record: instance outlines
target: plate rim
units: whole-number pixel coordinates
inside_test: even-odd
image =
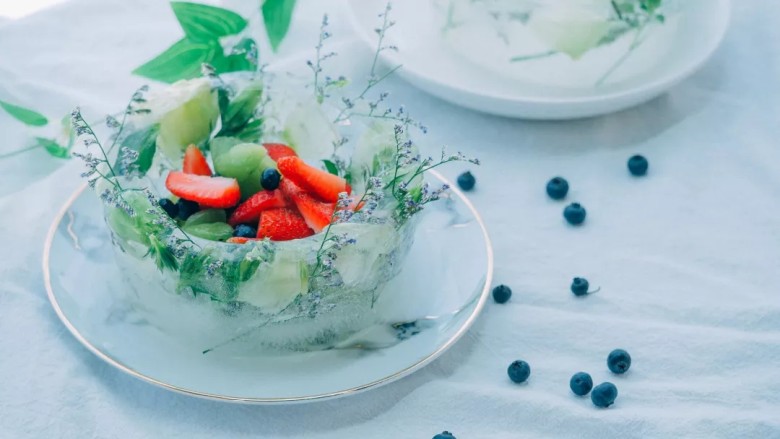
[[[48,299],[58,318],[79,343],[100,359],[119,370],[137,379],[177,393],[209,400],[245,404],[282,404],[299,403],[333,399],[352,395],[396,381],[424,367],[450,349],[469,330],[480,314],[488,299],[494,271],[494,256],[492,244],[484,221],[476,208],[469,199],[446,178],[435,169],[428,172],[450,186],[450,190],[462,201],[475,218],[483,237],[487,256],[487,270],[482,289],[475,307],[467,318],[453,335],[429,354],[406,367],[382,378],[345,389],[329,392],[310,395],[286,397],[240,397],[200,391],[170,384],[139,372],[103,351],[84,337],[63,312],[55,295],[51,280],[50,260],[52,244],[61,223],[73,204],[89,186],[85,183],[74,191],[59,210],[50,226],[43,246],[42,267],[44,284]]]
[[[475,98],[488,99],[510,105],[528,104],[551,105],[572,104],[576,105],[599,102],[607,102],[639,96],[674,86],[700,69],[714,54],[722,44],[729,29],[732,15],[732,7],[731,0],[716,0],[722,14],[722,24],[717,37],[710,42],[710,46],[697,57],[693,58],[684,68],[638,86],[593,96],[553,97],[528,97],[520,96],[508,97],[491,93],[482,93],[448,82],[443,82],[430,75],[423,73],[418,69],[408,67],[402,61],[398,53],[381,52],[378,57],[386,63],[390,62],[402,65],[398,72],[402,76],[412,78],[417,81],[426,82],[458,94]],[[359,22],[355,9],[355,4],[367,4],[366,0],[346,0],[346,8],[351,26],[362,42],[372,48],[375,43],[371,36]],[[439,95],[431,91],[423,89],[427,93]]]

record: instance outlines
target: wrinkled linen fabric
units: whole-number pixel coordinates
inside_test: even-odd
[[[37,151],[0,163],[0,438],[210,438],[214,437],[313,438],[429,438],[446,428],[460,439],[564,437],[593,438],[621,437],[780,438],[780,196],[780,20],[780,3],[753,0],[734,2],[732,26],[722,47],[702,70],[660,98],[639,107],[608,116],[568,122],[528,122],[483,115],[438,100],[395,78],[386,83],[394,104],[403,103],[430,127],[423,146],[432,153],[442,143],[482,159],[482,167],[454,166],[443,171],[451,177],[470,167],[478,179],[472,198],[493,236],[496,283],[506,283],[515,293],[507,305],[490,302],[470,332],[446,354],[422,370],[393,384],[343,399],[291,406],[243,406],[197,399],[163,390],[117,371],[83,348],[58,320],[47,299],[40,269],[44,237],[56,212],[80,182],[78,163],[52,159]],[[129,73],[182,36],[166,0],[71,0],[22,19],[0,21],[0,99],[26,103],[56,120],[77,105],[94,116],[120,110],[133,90],[146,81]],[[302,0],[290,33],[277,56],[285,57],[313,47],[322,11],[330,11],[334,41],[355,41],[342,1]],[[595,382],[613,381],[620,390],[616,405],[607,410],[594,409],[588,398],[576,398],[568,389],[569,376],[580,370],[591,372]],[[543,191],[546,181],[557,174],[568,178],[572,188],[568,200],[581,202],[589,211],[585,227],[569,228],[560,215],[565,203],[549,200]],[[0,111],[1,154],[23,146],[41,132],[26,128]],[[631,352],[634,364],[626,376],[614,376],[606,370],[606,355],[618,346]],[[527,385],[513,385],[506,376],[506,365],[519,357],[529,362],[533,371]],[[634,153],[643,153],[651,163],[647,178],[630,178],[625,161]],[[600,293],[576,300],[567,290],[573,276],[585,276]],[[337,62],[347,66],[371,55],[369,49],[340,53]]]

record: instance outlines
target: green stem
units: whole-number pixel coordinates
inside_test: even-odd
[[[636,29],[637,30],[633,40],[627,51],[610,67],[595,84],[595,88],[601,87],[608,78],[633,54],[635,49],[641,44],[640,37],[642,33],[645,28],[645,24]]]
[[[35,149],[41,147],[40,143],[35,145],[29,146],[18,150],[12,151],[8,153],[0,154],[0,159],[4,159],[8,158],[27,152]]]
[[[510,62],[520,62],[525,61],[546,58],[558,54],[559,52],[555,50],[551,50],[549,51],[535,54],[515,56],[510,59]]]

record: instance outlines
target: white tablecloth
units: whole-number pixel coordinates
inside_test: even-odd
[[[305,405],[270,407],[231,405],[191,398],[159,389],[114,370],[79,345],[59,322],[46,299],[40,267],[44,235],[56,210],[79,183],[77,163],[63,165],[39,152],[0,162],[0,437],[116,438],[121,437],[428,438],[447,428],[460,439],[539,437],[780,437],[780,123],[780,3],[755,0],[736,1],[732,27],[723,46],[704,69],[666,95],[636,109],[609,116],[570,122],[526,122],[483,115],[436,100],[395,78],[387,84],[395,103],[404,103],[429,125],[428,145],[446,144],[482,159],[473,200],[483,214],[495,243],[497,281],[511,286],[515,294],[506,306],[490,303],[468,336],[433,364],[399,382],[349,398]],[[182,35],[165,1],[72,0],[24,19],[0,22],[0,99],[25,102],[51,116],[65,114],[77,103],[94,116],[118,110],[142,80],[128,73]],[[301,2],[290,37],[282,46],[282,55],[313,47],[322,11],[330,11],[335,39],[354,39],[340,0]],[[589,371],[597,382],[611,380],[621,392],[614,408],[599,410],[568,391],[569,376],[579,370]],[[546,199],[543,185],[554,175],[566,176],[573,187],[569,199],[581,201],[590,212],[584,228],[567,227],[560,216],[564,204]],[[33,132],[0,113],[1,153],[20,147]],[[627,348],[635,361],[629,374],[617,377],[608,373],[604,362],[609,350]],[[508,382],[505,366],[518,357],[532,364],[530,383],[519,387]],[[650,158],[650,174],[644,179],[629,178],[625,159],[638,151]],[[573,276],[586,276],[602,292],[576,301],[567,289]],[[341,58],[365,59],[366,53],[341,53]],[[465,168],[457,166],[444,171],[452,177]]]

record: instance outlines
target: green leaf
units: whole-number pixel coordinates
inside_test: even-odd
[[[233,47],[230,55],[225,56],[224,53],[217,53],[211,63],[219,73],[227,73],[239,71],[253,71],[257,70],[257,49],[254,40],[248,38],[244,38]]]
[[[35,137],[36,145],[45,149],[48,153],[54,157],[61,158],[65,159],[70,158],[70,148],[66,146],[59,145],[55,140],[39,137]]]
[[[0,101],[0,107],[4,109],[6,112],[19,121],[25,124],[33,126],[45,126],[48,122],[47,118],[41,114],[30,109],[25,108],[2,101]]]
[[[222,128],[219,135],[223,135],[227,136],[239,133],[254,117],[255,111],[260,102],[262,96],[263,86],[262,81],[253,81],[245,88],[231,101],[228,104],[222,113]]]
[[[134,70],[134,74],[167,83],[172,83],[182,79],[192,79],[201,75],[201,65],[212,61],[222,49],[217,41],[199,42],[189,40],[185,38],[177,42],[161,54]]]
[[[641,8],[648,12],[652,14],[655,10],[659,8],[662,2],[662,0],[641,0],[640,2]]]
[[[142,174],[145,174],[151,167],[154,157],[156,149],[156,140],[159,129],[159,125],[153,125],[145,129],[134,132],[129,135],[120,142],[121,146],[132,150],[138,152],[138,158],[132,166],[128,166],[117,159],[114,167],[120,175],[124,175],[131,169],[127,169],[132,167]]]
[[[273,51],[276,52],[280,44],[286,35],[289,29],[295,4],[295,0],[265,0],[262,6],[262,13],[267,35]]]
[[[335,163],[329,160],[322,160],[324,164],[327,171],[331,174],[339,176],[339,170]]]
[[[226,36],[238,34],[247,26],[247,21],[239,15],[234,12],[221,8],[202,4],[185,2],[171,2],[171,6],[178,20],[188,39],[195,41],[213,41]]]

